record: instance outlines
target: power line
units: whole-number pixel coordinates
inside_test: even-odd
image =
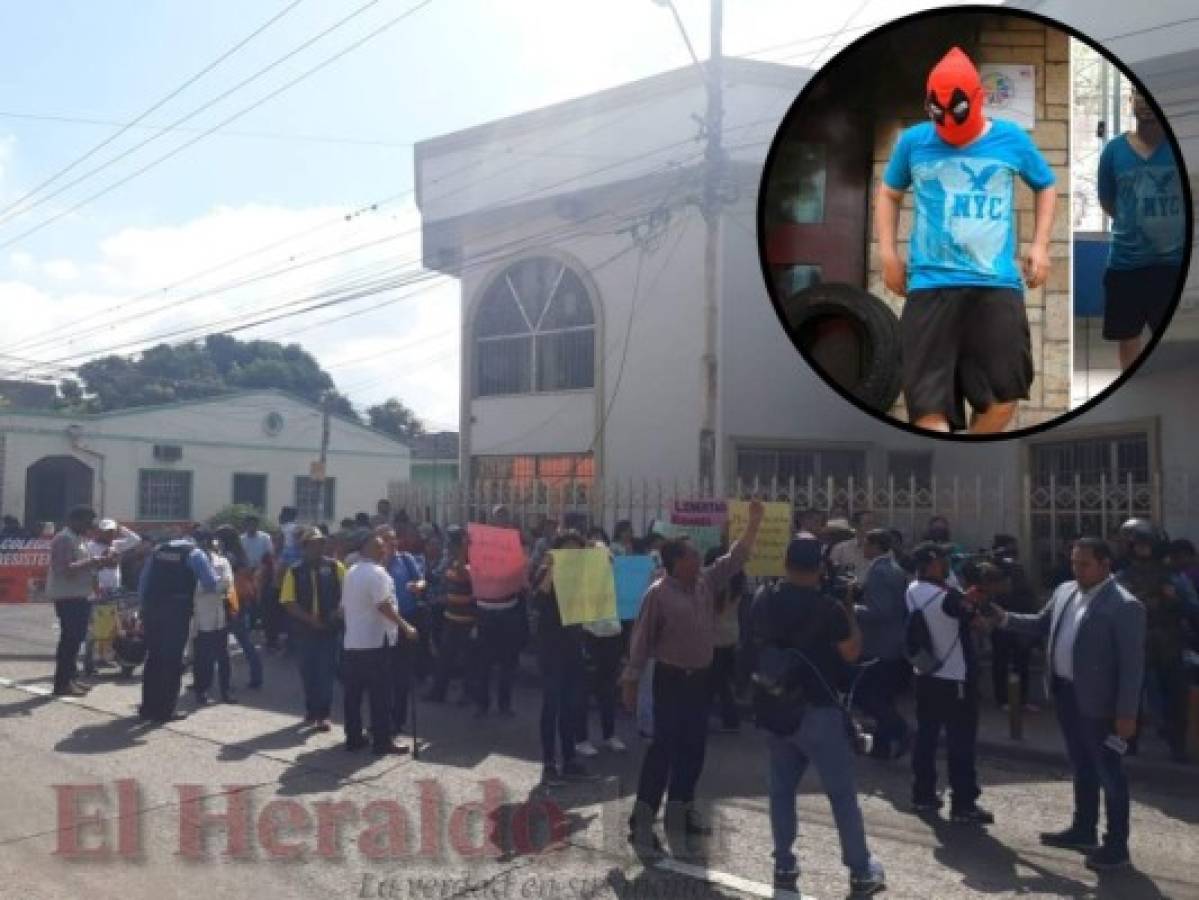
[[[12,238],[0,243],[0,249],[6,249],[126,184],[201,141],[205,138],[244,116],[347,55],[406,19],[435,0],[421,0],[417,4],[373,30],[315,66],[306,70],[268,94],[168,152],[66,209],[55,214]],[[346,21],[380,0],[371,1],[342,21]],[[56,192],[42,199],[38,204],[62,191]]]
[[[304,0],[293,1],[212,62],[146,109],[130,122],[124,124],[120,129],[50,176],[0,211],[0,225],[8,218],[11,211],[42,190],[113,142],[216,68],[297,7]]]

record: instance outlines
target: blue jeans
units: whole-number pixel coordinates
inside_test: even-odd
[[[250,634],[247,610],[242,609],[228,617],[229,632],[234,636],[241,648],[250,671],[250,686],[258,686],[262,684],[263,678],[261,659]]]
[[[844,713],[839,708],[810,706],[806,709],[799,730],[790,737],[769,736],[769,805],[776,871],[793,871],[798,868],[793,848],[797,833],[797,790],[809,762],[814,765],[830,803],[840,839],[843,862],[854,875],[869,875],[871,858],[867,847],[862,816],[856,794],[853,773],[853,752],[847,736]]]
[[[1097,834],[1098,827],[1100,787],[1103,789],[1107,822],[1104,844],[1118,850],[1128,850],[1130,795],[1121,755],[1103,745],[1112,730],[1110,720],[1087,718],[1080,714],[1072,683],[1054,678],[1053,692],[1057,715],[1073,771],[1075,806],[1073,828],[1089,835]]]
[[[300,670],[304,693],[306,717],[310,719],[328,719],[331,713],[335,674],[336,653],[339,635],[335,629],[319,632],[302,625],[296,627],[292,632],[299,642]]]

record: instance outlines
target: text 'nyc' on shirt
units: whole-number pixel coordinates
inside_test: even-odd
[[[1163,139],[1146,160],[1134,150],[1125,134],[1115,138],[1106,145],[1099,159],[1098,190],[1101,203],[1115,214],[1111,224],[1109,268],[1123,270],[1155,266],[1181,266],[1185,242],[1185,205],[1178,168],[1169,143]]]
[[[965,146],[957,147],[941,139],[930,121],[902,131],[883,176],[884,184],[897,191],[913,188],[915,215],[908,260],[908,290],[971,286],[1024,289],[1016,259],[1015,180],[1017,175],[1036,192],[1055,184],[1054,173],[1022,127],[1004,120],[992,120],[988,131]]]

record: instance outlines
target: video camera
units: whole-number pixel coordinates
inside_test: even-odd
[[[1012,576],[1019,571],[1019,565],[1015,557],[1008,548],[998,547],[994,548],[982,548],[966,556],[961,563],[960,571],[964,586],[968,590],[973,588],[980,599],[977,610],[983,616],[989,618],[993,615],[992,602],[993,596],[1006,594],[1010,589]]]
[[[821,592],[827,594],[842,603],[854,599],[854,594],[858,589],[858,583],[851,566],[838,566],[826,561],[820,588]]]

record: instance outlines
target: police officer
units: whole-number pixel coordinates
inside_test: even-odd
[[[207,591],[217,591],[218,580],[207,554],[200,546],[211,546],[212,536],[200,530],[191,538],[178,538],[161,543],[154,549],[143,570],[139,584],[147,654],[143,672],[142,704],[139,708],[139,717],[157,724],[184,718],[175,709],[181,685],[184,650],[187,642],[197,582]]]
[[[1155,698],[1161,718],[1160,729],[1175,761],[1185,762],[1187,682],[1183,659],[1186,642],[1187,609],[1175,583],[1175,577],[1165,559],[1168,542],[1162,532],[1147,519],[1130,519],[1121,526],[1121,535],[1126,545],[1126,566],[1118,576],[1119,584],[1144,604],[1147,613],[1146,636],[1146,679],[1151,697]]]

